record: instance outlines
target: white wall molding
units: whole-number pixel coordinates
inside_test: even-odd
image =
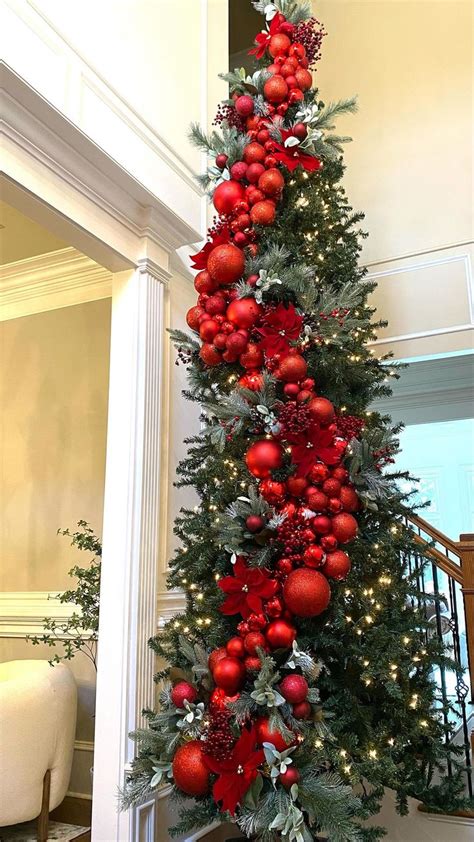
[[[185,595],[182,591],[167,591],[159,592],[157,601],[158,609],[158,615],[157,626],[158,632],[162,630],[165,624],[170,620],[178,613],[185,610],[186,602]]]
[[[94,752],[94,742],[90,741],[76,740],[74,744],[74,750],[84,752]]]
[[[462,248],[470,247],[474,244],[472,240],[462,240],[464,241],[446,243],[430,248],[421,249],[414,252],[408,252],[393,256],[373,260],[366,263],[362,262],[362,266],[368,269],[390,263],[397,263],[401,261],[422,257],[426,255],[432,255],[439,252]]]
[[[37,591],[29,592],[0,592],[0,638],[24,638],[28,635],[39,635],[44,631],[42,622],[45,617],[50,617],[60,623],[66,622],[74,612],[78,613],[78,607],[72,603],[61,603],[58,598],[59,592]],[[89,633],[85,631],[83,636],[88,637]]]
[[[110,297],[112,292],[112,273],[72,247],[68,247],[63,249],[6,264],[0,270],[0,321]]]

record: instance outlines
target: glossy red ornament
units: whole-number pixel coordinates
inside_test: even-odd
[[[233,212],[237,205],[245,199],[245,191],[243,186],[236,180],[230,179],[219,184],[215,190],[213,196],[213,203],[219,214],[229,214]]]
[[[279,686],[280,691],[284,698],[291,704],[297,704],[306,700],[308,692],[308,684],[304,676],[297,674],[291,674],[284,677]]]
[[[249,531],[253,533],[260,532],[263,528],[265,523],[263,518],[257,515],[251,515],[246,518],[246,527]]]
[[[322,571],[327,577],[338,581],[343,580],[348,574],[351,568],[351,564],[349,556],[343,550],[337,550],[326,555],[326,559]]]
[[[274,440],[263,439],[256,442],[250,446],[245,455],[245,461],[248,469],[252,475],[260,479],[264,479],[270,476],[271,472],[281,467],[283,454],[283,449],[281,445]]]
[[[201,339],[205,342],[212,343],[215,337],[219,333],[220,329],[219,324],[215,321],[211,319],[207,319],[202,321],[199,328],[199,334]]]
[[[292,715],[293,713],[294,718],[301,720],[306,720],[310,718],[312,713],[312,709],[310,703],[306,701],[303,701],[293,706]]]
[[[258,202],[251,207],[250,216],[253,224],[266,226],[271,224],[274,222],[276,214],[276,209],[274,203],[269,200],[264,200]]]
[[[265,603],[264,610],[267,616],[273,618],[277,618],[281,616],[283,612],[283,607],[280,599],[276,595],[269,600]]]
[[[205,364],[210,367],[213,367],[222,363],[222,357],[218,350],[212,345],[208,343],[206,343],[201,346],[199,353],[200,357]]]
[[[310,544],[305,550],[303,556],[303,561],[306,566],[312,568],[319,568],[323,564],[324,556],[324,552],[321,547],[315,544]]]
[[[257,369],[263,365],[264,359],[262,351],[256,343],[248,343],[245,351],[239,356],[239,361],[242,366],[247,369]]]
[[[245,256],[242,250],[231,244],[223,244],[215,247],[210,253],[207,262],[207,268],[212,278],[219,283],[224,285],[233,283],[239,279],[244,272],[245,264]]]
[[[262,649],[266,649],[266,642],[265,638],[261,632],[257,631],[251,631],[244,639],[244,644],[246,652],[250,655],[254,656],[258,655],[257,650],[258,648]]]
[[[340,498],[344,511],[349,512],[354,512],[358,510],[360,505],[359,497],[358,496],[354,489],[349,486],[342,486],[340,494]]]
[[[186,681],[182,681],[173,686],[171,693],[171,702],[178,708],[183,708],[186,699],[190,704],[194,703],[198,695],[196,688]]]
[[[252,391],[259,391],[263,384],[263,378],[261,373],[253,371],[254,372],[248,372],[239,379],[239,385]]]
[[[292,765],[287,768],[285,772],[279,774],[278,779],[279,781],[285,789],[290,790],[293,784],[297,784],[300,780],[300,774],[297,768]]]
[[[266,627],[267,623],[267,619],[263,613],[251,613],[248,618],[248,623],[250,631],[261,631]]]
[[[248,95],[240,95],[235,101],[235,108],[238,114],[243,117],[248,117],[253,114],[254,108],[254,101],[252,97]]]
[[[321,397],[315,397],[308,403],[308,409],[313,419],[323,425],[330,424],[334,419],[335,413],[333,404],[325,398]]]
[[[249,165],[253,164],[258,163],[262,164],[265,158],[266,154],[264,146],[254,141],[244,147],[243,154],[244,161]]]
[[[338,545],[338,542],[335,536],[331,534],[327,534],[321,538],[321,545],[326,553],[332,552],[336,550]]]
[[[328,499],[328,511],[333,514],[336,514],[342,511],[343,507],[342,503],[340,499],[336,497],[333,497]]]
[[[356,537],[358,530],[358,525],[356,519],[350,514],[346,512],[339,513],[332,520],[332,532],[339,543],[344,544],[349,542]]]
[[[317,534],[322,535],[328,534],[331,530],[332,526],[331,519],[325,515],[318,515],[312,520],[311,524],[313,529]]]
[[[298,384],[294,383],[286,383],[284,387],[283,388],[284,394],[288,397],[289,397],[293,398],[297,396],[299,392],[299,388]]]
[[[286,558],[282,558],[278,560],[276,565],[277,569],[282,576],[287,576],[293,569],[293,564],[291,559]]]
[[[212,278],[210,274],[207,270],[201,270],[195,277],[194,282],[194,286],[197,292],[201,294],[208,294],[212,292],[217,288],[217,284]]]
[[[267,101],[273,104],[279,104],[287,98],[289,89],[285,80],[280,74],[274,74],[264,85],[264,96]]]
[[[226,647],[219,647],[211,652],[208,659],[208,665],[212,674],[218,662],[227,656],[227,652]]]
[[[233,695],[240,690],[245,680],[246,671],[242,662],[237,658],[227,656],[218,661],[213,672],[213,677],[217,686],[222,688],[229,695]]]
[[[297,632],[295,627],[285,620],[279,619],[270,623],[266,630],[265,635],[268,643],[272,649],[287,649],[291,647],[296,637]]]
[[[286,605],[291,612],[300,617],[314,617],[325,611],[329,604],[331,595],[330,587],[325,576],[318,571],[307,568],[299,568],[291,572],[285,582],[283,590],[283,594]]]
[[[230,303],[227,309],[226,316],[228,320],[239,328],[251,328],[259,318],[261,313],[261,307],[254,298],[242,298],[234,300]]]
[[[204,756],[202,752],[202,742],[199,740],[192,740],[179,747],[174,756],[172,765],[173,777],[175,785],[186,794],[193,796],[201,796],[208,793],[210,784],[210,772],[204,761]]]
[[[237,331],[233,333],[228,335],[226,341],[226,347],[228,351],[237,357],[247,348],[248,341],[245,335]]]
[[[281,362],[276,373],[277,377],[285,382],[296,383],[305,377],[307,370],[307,366],[306,362],[302,356],[298,354],[293,354],[285,357]]]
[[[198,331],[200,322],[200,317],[204,315],[205,311],[203,307],[199,306],[194,306],[188,310],[186,317],[186,321],[189,327],[193,330]]]
[[[331,474],[334,478],[338,479],[341,483],[345,483],[348,479],[349,475],[348,471],[344,467],[339,466],[332,469]]]
[[[284,751],[289,745],[278,731],[272,731],[269,726],[269,720],[264,717],[261,718],[256,721],[257,737],[259,745],[266,742],[273,744],[277,751]]]
[[[283,189],[285,182],[280,170],[276,168],[269,168],[260,177],[258,183],[258,188],[267,196],[275,196]]]
[[[319,483],[323,483],[329,475],[329,470],[327,466],[321,463],[316,463],[311,469],[309,473],[309,478],[312,482]]]
[[[285,500],[285,493],[286,489],[284,484],[270,479],[264,479],[259,485],[259,491],[266,501],[272,505],[277,505],[281,503]]]
[[[241,637],[236,636],[232,638],[227,642],[226,647],[226,651],[228,656],[241,659],[245,657],[246,653],[243,641]]]

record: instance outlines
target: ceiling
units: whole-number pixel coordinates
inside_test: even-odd
[[[0,201],[0,266],[9,263],[31,257],[65,248],[68,244],[8,204]]]

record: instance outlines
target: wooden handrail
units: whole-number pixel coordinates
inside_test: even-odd
[[[460,556],[459,545],[458,543],[453,541],[447,536],[439,530],[434,527],[425,520],[417,515],[410,515],[409,518],[410,522],[419,528],[433,539],[442,545],[454,554]]]
[[[427,541],[417,534],[415,534],[415,541],[423,548],[424,552],[430,555],[433,559],[438,567],[449,576],[453,578],[462,586],[464,581],[462,567],[458,565],[434,547],[430,546]]]

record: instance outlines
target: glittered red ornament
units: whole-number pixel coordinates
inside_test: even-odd
[[[266,742],[273,744],[277,751],[284,751],[288,746],[288,744],[278,730],[272,731],[269,726],[269,720],[264,717],[261,718],[256,721],[257,737],[259,745]]]
[[[328,505],[328,509],[330,513],[336,514],[342,511],[343,507],[340,499],[335,497],[331,497],[333,498],[329,498]]]
[[[301,777],[299,772],[297,768],[292,765],[287,768],[285,772],[279,774],[278,779],[279,781],[285,789],[290,790],[293,785],[298,783]]]
[[[306,701],[303,701],[293,706],[292,715],[297,719],[301,720],[305,720],[309,719],[312,713],[312,709],[310,703]]]
[[[310,413],[314,420],[323,425],[330,424],[334,419],[335,413],[333,404],[325,398],[321,397],[315,397],[309,402],[308,407]]]
[[[286,621],[281,619],[270,623],[265,633],[266,639],[272,649],[286,649],[291,647],[297,635],[296,628]]]
[[[250,656],[250,655],[245,658],[244,663],[245,669],[249,672],[256,672],[260,671],[262,665],[260,659],[256,656]]]
[[[260,177],[258,183],[258,188],[267,196],[271,197],[276,196],[283,189],[285,182],[280,170],[276,168],[268,168]]]
[[[264,85],[264,96],[267,101],[273,104],[278,104],[282,102],[287,98],[288,92],[288,86],[284,78],[278,74],[274,74]]]
[[[208,294],[212,292],[217,288],[217,284],[212,278],[210,274],[207,270],[201,270],[196,276],[194,280],[194,286],[197,292],[201,294]]]
[[[245,190],[241,183],[231,179],[230,180],[221,182],[214,191],[213,198],[214,205],[219,214],[229,214],[233,212],[237,205],[245,199]]]
[[[276,375],[281,381],[294,383],[297,382],[306,376],[307,366],[306,362],[302,356],[298,354],[293,354],[285,357],[281,362],[277,370]]]
[[[200,322],[200,317],[204,315],[205,311],[203,307],[199,306],[194,306],[189,309],[186,316],[186,320],[189,327],[193,330],[198,331]]]
[[[264,479],[259,485],[259,491],[266,501],[272,505],[277,505],[282,503],[285,499],[285,493],[286,489],[284,484],[270,479]]]
[[[222,363],[222,357],[218,350],[212,345],[208,343],[206,343],[201,346],[199,353],[200,357],[205,364],[210,367],[213,367]]]
[[[336,550],[326,556],[325,563],[323,567],[323,573],[328,577],[338,581],[343,580],[349,572],[351,568],[351,564],[349,556],[343,550]]]
[[[270,225],[275,221],[276,211],[275,204],[269,200],[264,200],[258,202],[251,207],[250,216],[253,224],[267,226],[265,225]]]
[[[321,547],[315,544],[310,544],[305,550],[303,556],[303,561],[306,566],[312,568],[319,568],[323,563],[324,557],[324,553]]]
[[[172,767],[174,782],[177,787],[188,795],[195,796],[201,796],[207,794],[209,790],[210,778],[210,772],[203,759],[202,744],[200,740],[193,740],[181,746],[177,750],[174,756]]]
[[[263,439],[256,442],[250,446],[245,455],[245,461],[248,469],[252,475],[260,479],[268,478],[271,472],[281,467],[283,454],[283,449],[281,445],[274,440]]]
[[[268,47],[268,51],[273,58],[283,53],[287,53],[291,45],[290,38],[286,34],[280,33],[275,33],[270,39]]]
[[[243,157],[245,162],[249,165],[253,164],[258,163],[262,164],[265,158],[266,154],[264,146],[256,142],[251,142],[250,144],[246,145],[243,151]]]
[[[349,486],[342,486],[340,493],[340,498],[344,511],[349,512],[354,512],[358,510],[360,505],[360,501],[358,496],[354,489]]]
[[[266,641],[264,636],[260,632],[256,631],[251,631],[244,639],[244,644],[246,652],[250,655],[254,656],[258,654],[257,651],[258,648],[262,649],[266,649]]]
[[[286,675],[280,683],[280,691],[284,698],[291,704],[297,704],[306,700],[308,692],[308,684],[304,676],[298,674]]]
[[[242,366],[247,369],[256,369],[262,366],[264,361],[262,350],[254,343],[248,343],[246,350],[239,356],[239,361]]]
[[[309,508],[313,511],[318,513],[323,512],[327,509],[328,503],[328,499],[326,495],[318,490],[314,490],[311,494],[306,497]]]
[[[265,172],[265,168],[263,164],[259,162],[255,162],[248,165],[246,176],[247,181],[252,185],[257,184],[261,175]],[[253,204],[264,199],[264,194],[259,190],[252,188],[252,189],[248,196],[250,204]]]
[[[312,521],[312,527],[314,531],[318,534],[323,535],[328,534],[331,530],[331,519],[325,515],[317,515]]]
[[[299,87],[302,91],[306,91],[310,89],[312,85],[312,78],[311,73],[307,70],[303,68],[298,68],[295,73],[295,76]]]
[[[239,279],[244,272],[245,264],[245,256],[242,250],[231,244],[222,244],[213,248],[209,255],[207,262],[207,268],[212,278],[217,282],[225,285],[233,283]]]
[[[252,97],[248,95],[240,95],[235,101],[235,108],[238,114],[243,117],[248,117],[253,114],[254,108],[254,101]]]
[[[329,475],[329,470],[327,466],[321,463],[316,463],[310,470],[309,475],[309,479],[313,482],[317,484],[322,483],[326,480]]]
[[[339,543],[344,544],[349,542],[354,539],[358,531],[358,525],[356,519],[351,514],[344,512],[336,515],[332,520],[332,532]]]
[[[341,484],[336,478],[331,477],[324,481],[322,488],[323,492],[329,497],[338,497],[340,493],[341,489]]]
[[[292,477],[294,476],[288,478],[286,482],[288,490],[290,494],[296,497],[302,496],[306,489],[308,485],[307,480],[303,477]]]
[[[332,469],[331,474],[334,478],[338,479],[342,483],[347,482],[349,475],[348,471],[344,467],[339,466]]]
[[[233,637],[227,642],[226,647],[227,654],[231,657],[243,659],[245,657],[246,653],[243,641],[241,637]]]
[[[242,298],[234,300],[230,303],[227,309],[226,316],[228,320],[239,328],[251,328],[259,318],[261,313],[261,308],[254,298]]]
[[[284,583],[283,594],[286,605],[296,616],[305,617],[314,617],[325,611],[329,604],[331,595],[330,587],[324,575],[317,571],[307,568],[301,568],[292,571]]]
[[[196,688],[186,681],[182,681],[173,686],[171,693],[171,702],[178,708],[183,708],[186,699],[190,704],[194,703],[198,695]]]
[[[229,352],[237,357],[244,351],[247,346],[248,342],[247,337],[237,331],[227,336],[226,344],[226,348]]]
[[[221,647],[212,651],[209,656],[208,661],[208,665],[211,672],[213,672],[218,662],[227,656],[227,651],[225,647]]]
[[[213,677],[217,686],[223,688],[228,695],[233,695],[240,690],[245,680],[245,676],[246,672],[243,663],[235,657],[223,657],[216,665],[213,672]]]

